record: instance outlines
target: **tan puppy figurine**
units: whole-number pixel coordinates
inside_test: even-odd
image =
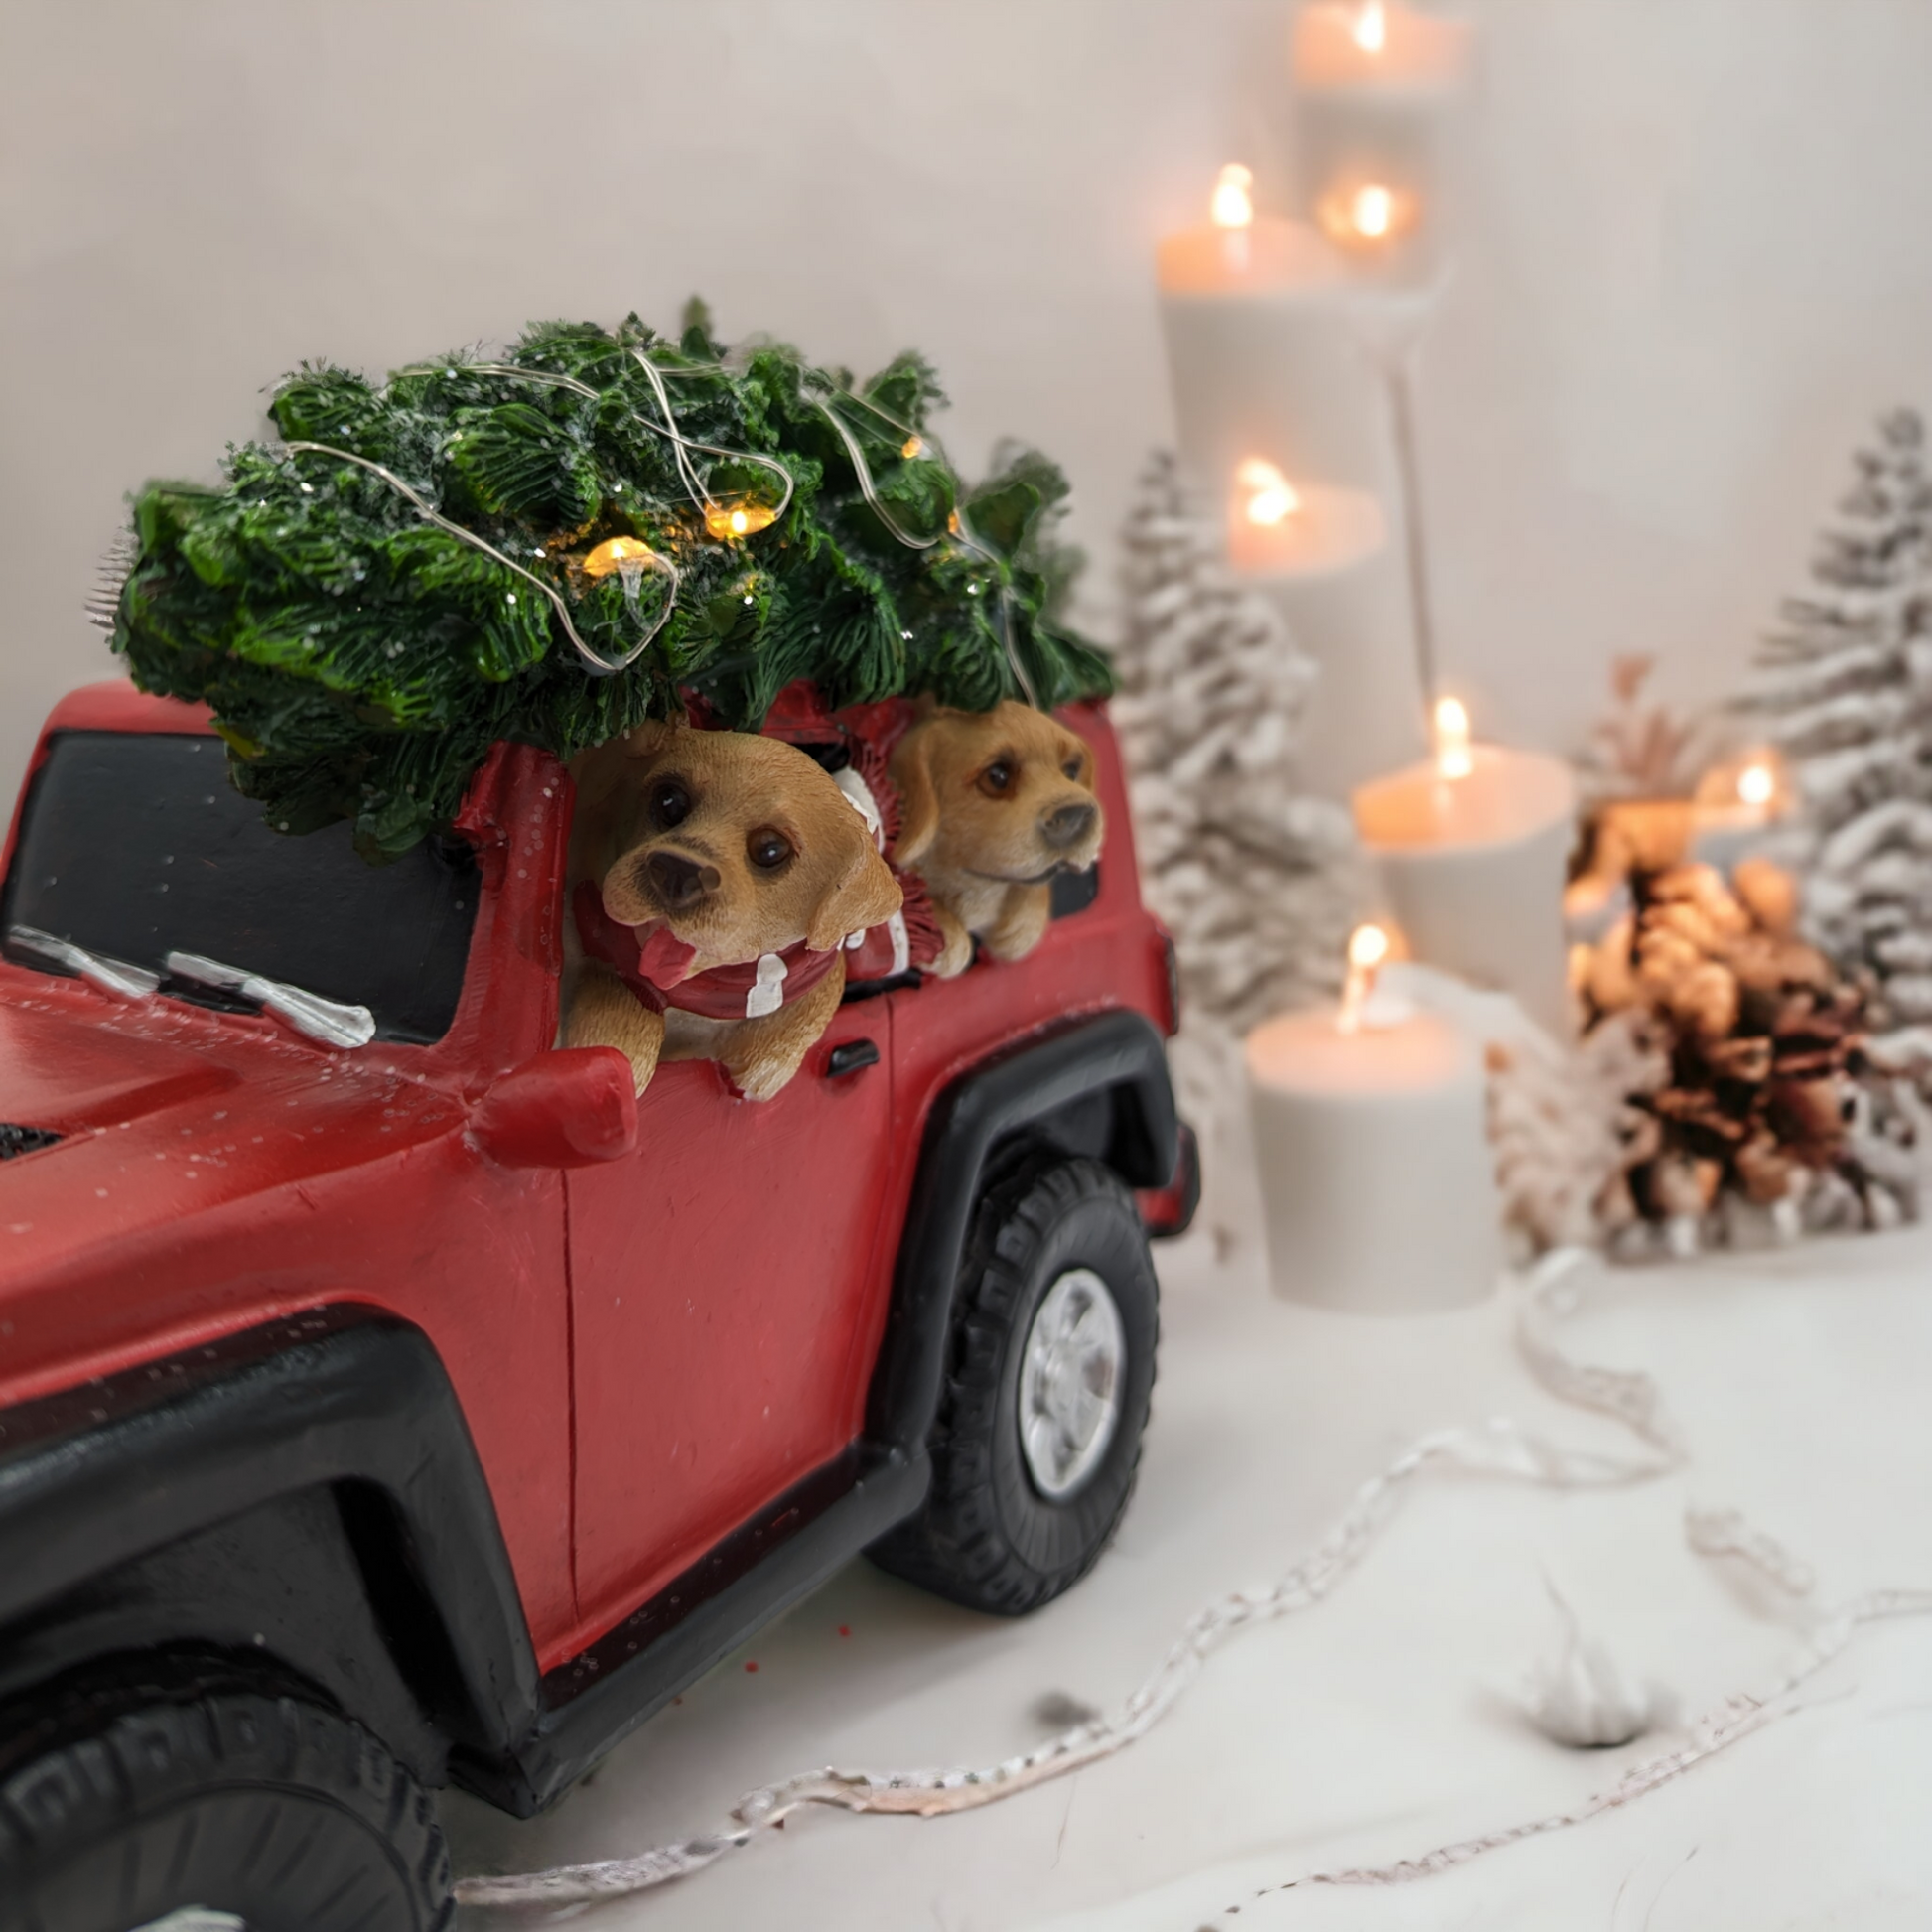
[[[582,955],[564,1026],[565,1045],[614,1045],[630,1058],[642,1094],[660,1058],[717,1058],[747,1099],[769,1100],[790,1080],[840,1005],[846,941],[897,913],[902,896],[859,811],[813,759],[789,744],[761,736],[651,723],[585,756],[572,767],[578,793],[571,852],[572,916]]]
[[[1105,831],[1102,810],[1093,794],[1094,759],[1087,744],[1048,715],[1012,700],[984,714],[932,707],[909,728],[891,756],[890,775],[901,798],[902,822],[892,854],[895,866],[916,873],[925,883],[946,944],[931,971],[951,978],[971,963],[975,935],[997,960],[1024,958],[1043,937],[1050,915],[1050,880],[1061,870],[1085,871],[1097,858]]]

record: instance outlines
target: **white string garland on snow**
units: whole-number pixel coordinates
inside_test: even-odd
[[[562,1906],[630,1895],[697,1872],[806,1806],[930,1817],[979,1808],[1071,1773],[1126,1748],[1147,1734],[1195,1681],[1211,1654],[1232,1635],[1321,1602],[1368,1552],[1414,1477],[1438,1468],[1574,1491],[1653,1481],[1684,1466],[1684,1448],[1650,1375],[1572,1362],[1555,1344],[1553,1326],[1579,1300],[1569,1272],[1585,1255],[1567,1249],[1546,1258],[1528,1278],[1518,1327],[1519,1346],[1534,1378],[1554,1397],[1612,1417],[1639,1441],[1638,1453],[1615,1455],[1551,1444],[1507,1418],[1428,1434],[1362,1486],[1332,1531],[1271,1587],[1234,1591],[1199,1611],[1117,1715],[1076,1724],[1033,1749],[986,1767],[933,1769],[885,1775],[823,1767],[746,1793],[718,1830],[633,1856],[516,1875],[467,1877],[454,1888],[459,1903],[484,1907]],[[1578,1807],[1442,1847],[1389,1865],[1312,1871],[1255,1891],[1251,1900],[1300,1886],[1400,1884],[1453,1868],[1485,1853],[1586,1822],[1660,1788],[1776,1718],[1781,1701],[1840,1654],[1865,1625],[1881,1618],[1932,1613],[1932,1590],[1890,1589],[1861,1595],[1817,1623],[1804,1647],[1770,1686],[1725,1700],[1692,1721],[1679,1747],[1643,1761]],[[1808,1569],[1732,1511],[1690,1512],[1686,1535],[1700,1555],[1743,1561],[1790,1596],[1803,1597],[1812,1586]]]

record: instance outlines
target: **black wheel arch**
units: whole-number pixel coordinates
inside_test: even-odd
[[[936,1410],[956,1275],[975,1202],[990,1173],[1040,1149],[1101,1159],[1133,1187],[1161,1187],[1173,1175],[1178,1133],[1161,1034],[1141,1013],[1114,1009],[1024,1039],[966,1071],[937,1102],[926,1129],[884,1338],[871,1383],[866,1438],[745,1529],[744,1575],[600,1675],[595,1692],[580,1691],[567,1664],[541,1678],[492,1500],[455,1392],[429,1337],[367,1304],[326,1305],[0,1413],[0,1719],[47,1686],[181,1655],[301,1689],[376,1733],[423,1783],[449,1778],[525,1817],[743,1636],[919,1507],[929,1475],[924,1445]]]
[[[988,1179],[1039,1148],[1100,1160],[1133,1188],[1159,1188],[1172,1182],[1179,1153],[1179,1129],[1162,1035],[1145,1015],[1118,1008],[1022,1040],[963,1074],[940,1098],[929,1116],[901,1243],[893,1300],[869,1394],[868,1433],[875,1442],[909,1454],[923,1448],[938,1407],[953,1294],[975,1203]]]
[[[363,1305],[315,1309],[0,1414],[0,1701],[17,1706],[51,1685],[158,1653],[226,1656],[234,1670],[288,1678],[384,1738],[421,1781],[438,1784],[467,1765],[501,1767],[538,1709],[538,1671],[494,1509],[457,1399],[435,1350],[419,1329]]]

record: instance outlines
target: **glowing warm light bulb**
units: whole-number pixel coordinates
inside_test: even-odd
[[[703,510],[707,532],[714,538],[725,539],[742,538],[769,527],[776,519],[776,511],[767,505],[749,503],[726,505],[708,503]]]
[[[1236,485],[1243,494],[1242,513],[1249,522],[1262,527],[1275,527],[1300,508],[1301,497],[1278,467],[1265,459],[1248,458],[1236,467]]]
[[[1373,992],[1377,973],[1390,951],[1390,936],[1379,924],[1366,923],[1355,928],[1350,937],[1347,950],[1347,972],[1337,1026],[1342,1033],[1355,1033],[1361,1028],[1364,1008]]]
[[[1241,163],[1230,163],[1221,168],[1210,200],[1210,219],[1215,226],[1224,229],[1244,229],[1252,225],[1254,214],[1251,193],[1253,172]]]
[[[1470,720],[1466,707],[1454,697],[1444,697],[1434,706],[1433,723],[1437,773],[1443,779],[1456,779],[1468,777],[1473,769]]]
[[[1366,53],[1379,53],[1386,44],[1387,26],[1385,10],[1382,0],[1364,0],[1354,19],[1351,31],[1356,44]]]
[[[584,574],[594,580],[600,580],[615,573],[632,574],[643,569],[653,560],[654,554],[646,543],[634,537],[619,535],[603,541],[588,553],[581,564]]]
[[[1743,768],[1736,779],[1736,789],[1739,800],[1748,806],[1761,808],[1770,804],[1775,792],[1775,777],[1769,766],[1761,762],[1752,762]]]
[[[915,433],[907,436],[900,448],[901,458],[908,460],[915,459],[923,454],[925,446],[921,437]]]

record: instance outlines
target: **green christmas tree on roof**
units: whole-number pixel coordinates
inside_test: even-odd
[[[334,365],[307,365],[282,383],[268,409],[283,442],[230,448],[222,488],[155,483],[134,500],[133,562],[105,619],[142,689],[207,703],[230,750],[234,782],[291,833],[349,818],[366,857],[394,856],[449,821],[486,750],[500,738],[532,742],[565,759],[650,717],[676,714],[697,698],[730,728],[757,729],[781,688],[805,677],[835,706],[920,692],[972,710],[1012,697],[1049,707],[1112,689],[1107,662],[1056,619],[1076,558],[1055,539],[1066,483],[1052,464],[1029,450],[1003,449],[990,479],[966,487],[927,428],[944,399],[930,365],[908,352],[864,383],[771,343],[727,349],[696,303],[675,342],[630,317],[614,332],[581,322],[535,325],[497,362],[457,354],[395,372],[381,385]]]

